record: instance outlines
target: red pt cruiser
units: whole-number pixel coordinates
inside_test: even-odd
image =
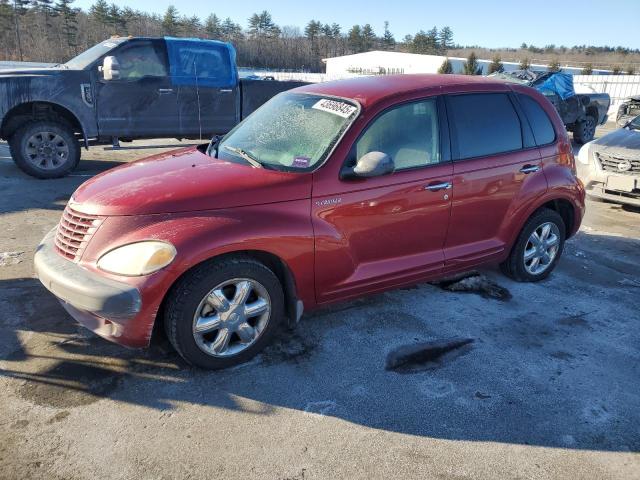
[[[474,77],[426,75],[406,75],[356,79],[305,86],[276,96],[218,142],[137,161],[108,171],[84,183],[73,195],[58,226],[44,238],[35,255],[36,274],[75,319],[99,335],[132,348],[148,346],[156,323],[163,326],[173,346],[190,363],[207,368],[222,368],[246,361],[268,344],[278,324],[287,318],[297,322],[305,309],[460,272],[484,264],[499,263],[506,274],[519,281],[538,281],[550,274],[561,256],[564,241],[578,230],[584,211],[584,188],[575,175],[573,152],[560,119],[551,103],[531,88]]]

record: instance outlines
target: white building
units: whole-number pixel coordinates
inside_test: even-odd
[[[326,66],[326,75],[330,78],[342,78],[361,75],[402,73],[406,74],[419,73],[436,73],[447,57],[435,55],[427,55],[385,51],[371,51],[363,53],[323,59]],[[461,73],[467,58],[449,57],[454,73]],[[506,71],[519,70],[519,63],[513,62],[502,62]],[[575,67],[563,67],[562,71],[573,74],[581,74],[581,68]],[[486,74],[491,60],[478,60],[479,65],[483,67],[483,73]],[[546,65],[531,64],[531,68],[535,70],[546,70]],[[594,74],[611,72],[593,70]]]

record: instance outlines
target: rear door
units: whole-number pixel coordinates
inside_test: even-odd
[[[117,58],[120,69],[120,79],[107,81],[99,79],[96,84],[97,113],[100,136],[136,137],[169,136],[178,135],[179,128],[176,95],[169,77],[167,57],[164,41],[157,39],[146,39],[127,42],[110,54]]]
[[[430,98],[393,107],[373,119],[355,143],[346,162],[353,162],[368,152],[377,151],[388,154],[395,162],[396,170],[393,174],[372,178],[353,180],[335,179],[331,184],[336,186],[329,192],[314,188],[312,206],[312,219],[316,243],[316,259],[315,266],[317,299],[319,303],[345,298],[423,278],[427,275],[440,272],[444,264],[443,248],[449,220],[452,165],[449,160],[448,137],[446,133],[446,123],[439,120],[437,98]]]
[[[181,136],[209,138],[214,134],[224,134],[234,127],[239,117],[240,102],[234,50],[227,44],[221,42],[190,39],[167,38],[171,77],[176,93]]]
[[[470,266],[487,261],[502,254],[511,238],[513,226],[518,223],[521,212],[529,206],[532,199],[543,194],[547,188],[539,151],[536,147],[531,130],[511,92],[480,92],[446,96],[446,103],[451,129],[453,165],[453,199],[450,224],[444,249],[446,269],[457,269],[463,264]]]

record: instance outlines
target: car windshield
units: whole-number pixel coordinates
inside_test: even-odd
[[[116,47],[125,40],[124,38],[122,39],[111,39],[100,43],[92,47],[65,63],[64,65],[70,69],[79,70],[85,69],[95,61]]]
[[[257,110],[237,126],[223,138],[216,149],[219,157],[231,160],[241,159],[255,166],[290,171],[307,171],[322,163],[341,136],[355,118],[359,109],[358,105],[352,101],[327,97],[319,95],[286,92],[276,96]]]

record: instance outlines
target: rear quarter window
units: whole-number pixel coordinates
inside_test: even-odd
[[[537,145],[546,145],[554,142],[556,138],[556,134],[550,119],[544,110],[535,99],[523,94],[518,94],[519,101],[533,131],[534,137]]]
[[[523,149],[523,141],[520,120],[507,93],[482,93],[480,94],[469,94],[453,95],[447,98],[448,110],[454,125],[458,149],[459,159],[465,159],[493,155]]]

